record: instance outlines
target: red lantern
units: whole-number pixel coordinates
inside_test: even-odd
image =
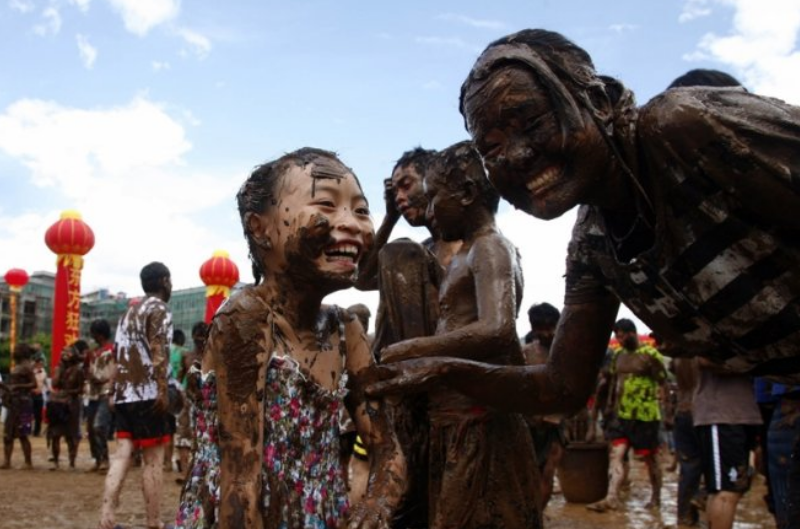
[[[230,290],[239,280],[239,272],[237,266],[229,257],[228,251],[220,250],[216,250],[211,258],[204,262],[199,271],[201,280],[207,287],[206,293],[207,301],[205,317],[205,322],[209,323],[218,309],[224,301],[230,294]]]
[[[77,211],[69,210],[62,213],[59,221],[52,225],[45,234],[45,243],[57,256],[57,269],[55,287],[53,316],[52,359],[53,373],[60,359],[61,352],[65,345],[71,344],[79,338],[80,314],[80,290],[81,272],[83,265],[83,256],[93,248],[95,241],[93,232],[89,226],[81,220],[81,216]]]
[[[12,292],[20,292],[22,289],[29,281],[29,276],[26,271],[18,268],[12,268],[4,275],[4,279]]]
[[[17,323],[17,302],[18,295],[29,280],[29,276],[25,270],[14,268],[8,271],[4,276],[5,282],[8,284],[10,292],[10,310],[11,314],[10,327],[10,350],[12,354],[11,363],[11,367],[14,367],[13,353],[16,347]]]

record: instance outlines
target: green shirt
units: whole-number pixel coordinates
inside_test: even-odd
[[[645,421],[649,422],[661,420],[661,414],[659,402],[659,387],[665,376],[664,362],[661,354],[653,347],[649,345],[642,345],[634,351],[630,351],[623,348],[614,349],[610,371],[615,376],[616,400],[616,413],[618,417],[623,419]],[[647,355],[653,359],[645,364],[648,368],[640,372],[617,373],[617,363],[622,354],[641,355]]]

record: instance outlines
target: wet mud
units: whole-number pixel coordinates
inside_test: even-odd
[[[28,529],[32,527],[58,527],[64,529],[90,529],[96,527],[99,516],[104,479],[103,475],[86,472],[93,464],[86,441],[81,442],[76,471],[63,470],[56,472],[49,471],[48,455],[43,438],[32,438],[35,470],[31,471],[22,470],[22,454],[16,450],[12,462],[13,469],[0,471],[0,525],[5,529]],[[649,487],[643,463],[634,462],[631,472],[632,484],[624,497],[626,508],[621,512],[597,513],[588,511],[583,504],[566,503],[557,482],[556,491],[545,512],[544,528],[549,529],[608,529],[675,528],[677,473],[665,471],[661,511],[651,511],[644,508],[649,498]],[[775,525],[762,500],[766,490],[763,478],[758,475],[750,492],[745,495],[739,505],[734,529],[775,529]],[[117,520],[124,528],[141,529],[145,523],[145,507],[141,491],[141,468],[132,468],[123,487]],[[165,472],[161,506],[163,521],[169,521],[177,509],[180,487],[175,482],[178,472]],[[115,448],[113,441],[110,446],[112,453]]]

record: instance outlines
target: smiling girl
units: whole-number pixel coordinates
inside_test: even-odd
[[[203,359],[202,400],[197,419],[197,445],[177,516],[177,527],[262,528],[335,528],[349,522],[348,527],[386,527],[405,487],[405,463],[379,402],[365,402],[361,382],[372,361],[360,323],[338,308],[322,306],[323,297],[355,284],[359,259],[372,243],[373,229],[367,202],[355,175],[333,153],[305,147],[255,169],[236,196],[256,282],[236,292],[214,317]],[[363,503],[349,508],[344,470],[340,459],[338,418],[345,401],[363,439],[368,439],[373,456],[369,489]]]

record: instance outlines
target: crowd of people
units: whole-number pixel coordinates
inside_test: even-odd
[[[402,155],[385,184],[386,218],[375,233],[361,183],[333,152],[305,147],[255,168],[237,193],[237,204],[255,278],[221,306],[208,327],[191,330],[196,349],[190,357],[170,350],[186,338],[173,331],[168,304],[173,284],[167,266],[154,261],[141,269],[144,298],[123,315],[110,348],[107,329],[91,326],[97,349],[87,362],[84,342],[63,350],[47,407],[54,466],[59,466],[60,438],[66,439],[71,466],[78,446],[83,390],[89,384],[90,441],[97,469],[107,468],[99,528],[112,529],[125,475],[140,450],[147,527],[164,527],[160,503],[164,461],[174,436],[185,481],[173,526],[183,528],[541,528],[557,465],[570,442],[602,439],[608,443],[609,477],[607,497],[586,506],[596,512],[625,509],[623,493],[633,455],[644,463],[651,486],[650,509],[661,507],[663,439],[672,437],[679,467],[678,516],[680,524],[696,525],[699,502],[711,529],[732,528],[738,502],[751,483],[751,451],[760,442],[761,466],[770,477],[769,503],[780,529],[800,525],[800,391],[800,336],[799,109],[751,93],[713,72],[694,72],[640,108],[621,81],[595,73],[589,54],[557,33],[529,29],[495,41],[481,54],[461,90],[460,107],[471,138],[439,151],[416,148]],[[499,231],[494,219],[501,197],[532,216],[548,220],[581,205],[568,252],[563,311],[542,304],[530,308],[531,332],[523,341],[515,333],[523,282],[518,250]],[[38,385],[27,348],[19,347],[11,378],[5,462],[19,437],[29,465],[33,391]],[[326,295],[352,287],[380,292],[375,334],[370,337],[357,312],[323,304]],[[423,243],[389,237],[400,217],[431,234]],[[621,301],[655,332],[656,344],[642,341],[632,320],[616,320]],[[109,459],[106,442],[113,414],[117,449]],[[753,377],[771,387],[756,398]],[[567,427],[576,412],[587,428]]]

